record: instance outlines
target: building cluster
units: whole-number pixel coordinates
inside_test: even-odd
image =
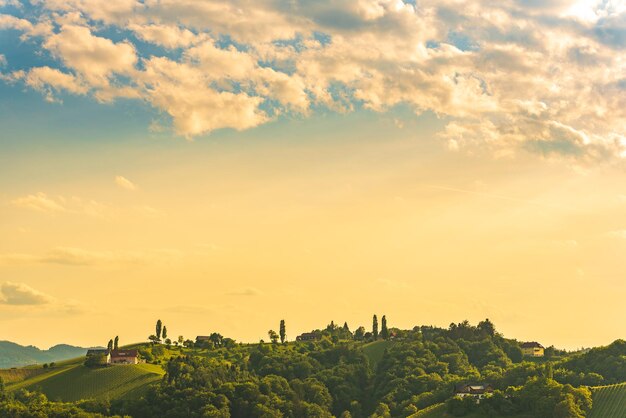
[[[113,350],[109,351],[108,349],[90,349],[87,353],[87,357],[94,356],[103,356],[106,360],[106,365],[118,365],[139,364],[139,355],[137,350]]]

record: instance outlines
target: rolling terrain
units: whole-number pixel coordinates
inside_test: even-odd
[[[621,418],[626,416],[626,383],[604,386],[593,388],[593,409],[587,418]]]
[[[61,361],[85,355],[87,348],[73,346],[64,344],[60,344],[52,347],[47,350],[42,350],[33,346],[24,346],[8,341],[0,341],[0,369],[15,367],[20,367],[33,364],[37,364]]]
[[[83,365],[84,357],[82,357],[61,363],[53,368],[26,368],[0,371],[9,391],[15,391],[19,389],[35,390],[44,393],[50,400],[70,402],[85,399],[136,399],[146,390],[149,385],[160,380],[165,373],[161,365],[145,364],[112,366],[101,368],[88,368]]]

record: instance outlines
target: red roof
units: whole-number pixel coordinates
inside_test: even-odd
[[[111,353],[111,357],[114,358],[126,358],[131,357],[129,358],[134,358],[138,357],[138,351],[136,350],[113,350]]]
[[[521,345],[522,348],[544,348],[542,345],[537,342],[526,342]]]

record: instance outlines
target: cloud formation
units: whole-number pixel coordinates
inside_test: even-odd
[[[5,282],[0,285],[0,304],[13,305],[44,305],[54,302],[53,298],[28,286],[28,285],[21,283]]]
[[[116,176],[115,178],[115,182],[118,186],[127,190],[133,191],[137,189],[137,186],[132,182],[126,178],[122,176]]]
[[[427,0],[416,2],[393,0],[248,1],[186,0],[68,0],[39,0],[31,11],[23,16],[0,14],[0,29],[18,30],[28,39],[37,39],[39,51],[51,55],[55,61],[46,66],[6,71],[2,79],[22,82],[52,100],[63,94],[90,95],[103,103],[124,97],[140,100],[170,116],[175,133],[190,138],[223,128],[250,129],[284,114],[307,115],[321,108],[344,112],[360,107],[383,113],[402,103],[418,113],[430,111],[449,121],[440,136],[452,150],[480,147],[502,154],[522,151],[583,161],[618,160],[626,156],[626,79],[624,72],[626,57],[626,8],[619,2],[582,2],[573,0],[480,2],[475,0]]]

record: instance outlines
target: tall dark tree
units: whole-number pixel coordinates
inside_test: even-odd
[[[349,326],[348,326],[347,322],[344,322],[343,329],[344,331],[349,332],[350,332]]]
[[[384,314],[381,320],[381,330],[380,334],[382,339],[387,340],[389,336],[389,332],[388,332],[386,316]]]
[[[114,350],[118,350],[119,346],[119,336],[116,336],[114,340]]]
[[[112,351],[113,349],[113,341],[114,340],[110,339],[107,346],[108,351]]]
[[[285,321],[284,319],[280,321],[280,326],[279,331],[280,339],[281,343],[285,343],[286,339],[286,330]]]
[[[156,336],[159,341],[161,339],[162,325],[162,321],[159,319],[156,324]]]
[[[167,330],[166,326],[164,326],[162,332],[162,338],[165,339],[167,338]]]
[[[378,330],[378,320],[376,315],[373,316],[372,332],[374,340],[377,340],[378,338],[379,333]]]
[[[492,337],[495,336],[495,326],[488,318],[483,321],[479,322],[477,327],[480,332],[483,333]]]

